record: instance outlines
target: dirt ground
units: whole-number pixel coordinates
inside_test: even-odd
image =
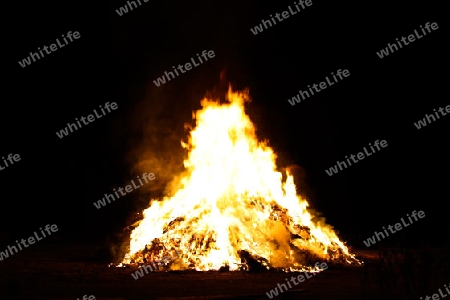
[[[110,267],[106,264],[95,262],[93,256],[99,249],[95,247],[52,242],[33,245],[33,249],[26,249],[0,262],[0,299],[82,299],[83,295],[93,295],[97,299],[128,299],[268,299],[266,293],[275,288],[278,283],[285,283],[285,279],[300,275],[296,273],[268,272],[257,273],[247,272],[151,272],[136,280],[131,275],[137,268],[122,268]],[[449,249],[429,249],[422,251],[386,250],[357,252],[366,262],[364,267],[340,267],[334,266],[295,286],[287,292],[282,293],[275,299],[418,299],[422,296],[431,295],[445,284],[449,283],[450,276],[447,255]],[[291,292],[300,289],[304,291],[296,293]]]

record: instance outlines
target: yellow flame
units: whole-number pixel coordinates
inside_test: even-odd
[[[144,218],[131,233],[130,248],[122,263],[140,263],[169,254],[177,257],[169,267],[173,269],[219,270],[223,266],[233,270],[248,267],[246,259],[240,254],[246,253],[267,268],[277,268],[290,271],[307,269],[305,252],[311,254],[318,258],[332,260],[342,260],[349,263],[358,262],[329,225],[313,222],[311,214],[307,211],[308,203],[296,193],[293,176],[287,172],[284,180],[281,172],[277,171],[275,163],[276,156],[271,148],[264,143],[257,140],[254,126],[244,111],[244,102],[249,100],[248,91],[234,93],[230,88],[227,96],[230,103],[224,104],[206,98],[201,101],[203,109],[196,112],[193,117],[196,121],[196,126],[191,132],[187,143],[181,145],[188,150],[188,157],[184,162],[187,173],[180,181],[178,188],[172,197],[166,197],[160,201],[152,199],[150,207],[143,211]]]

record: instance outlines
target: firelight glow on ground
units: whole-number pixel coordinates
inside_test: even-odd
[[[184,162],[187,173],[180,181],[173,196],[162,199],[152,199],[149,207],[143,213],[144,218],[131,233],[129,250],[121,264],[141,263],[167,255],[177,257],[168,267],[172,270],[194,269],[199,271],[216,270],[225,267],[234,270],[245,269],[247,263],[241,259],[242,250],[259,260],[264,267],[289,271],[312,270],[307,264],[306,253],[320,259],[355,264],[361,264],[337,236],[332,227],[322,222],[314,222],[313,217],[307,209],[309,203],[297,194],[293,176],[279,172],[275,164],[276,156],[271,148],[265,143],[257,140],[254,126],[244,110],[244,102],[249,100],[248,91],[234,92],[230,88],[227,95],[229,102],[224,104],[206,98],[201,101],[202,108],[193,115],[197,125],[190,133],[187,143],[181,143],[188,152],[188,157]]]

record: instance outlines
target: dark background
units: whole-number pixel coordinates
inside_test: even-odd
[[[45,224],[58,224],[60,239],[94,241],[115,235],[126,225],[133,212],[140,211],[148,200],[139,190],[98,210],[92,204],[115,187],[127,185],[134,176],[142,174],[136,168],[144,148],[152,159],[159,158],[159,165],[147,171],[160,170],[160,165],[168,164],[162,175],[155,171],[156,178],[167,179],[182,163],[180,140],[187,136],[182,124],[190,121],[192,111],[200,108],[200,99],[209,91],[224,91],[219,72],[225,71],[227,83],[238,89],[248,87],[253,101],[247,105],[247,111],[256,126],[260,139],[267,139],[279,157],[277,162],[280,167],[298,163],[305,171],[304,190],[313,207],[320,211],[341,234],[353,241],[353,246],[364,247],[362,241],[384,226],[395,223],[414,210],[425,210],[426,217],[392,237],[418,243],[446,243],[448,234],[448,133],[450,117],[444,117],[419,130],[412,124],[438,108],[448,104],[446,56],[447,35],[441,8],[431,2],[408,2],[363,4],[358,2],[313,1],[313,5],[255,36],[249,30],[273,13],[285,11],[292,0],[266,4],[255,1],[193,1],[148,2],[120,17],[115,11],[127,1],[91,4],[79,3],[22,2],[8,11],[11,20],[6,29],[6,50],[12,52],[2,57],[7,66],[2,83],[0,156],[19,153],[23,160],[0,172],[1,189],[0,232],[5,245],[29,235]],[[119,103],[117,110],[60,140],[55,133],[77,118],[88,115],[98,106],[113,101]],[[351,76],[294,106],[286,102],[309,84],[318,83],[338,69],[349,69]],[[175,65],[184,64],[202,50],[214,50],[215,57],[158,88],[151,82]],[[324,172],[347,155],[355,154],[377,139],[388,141],[388,147],[331,177]],[[44,45],[49,45],[67,31],[80,31],[81,38],[22,69],[17,62]],[[397,38],[411,34],[427,22],[438,22],[439,29],[381,59],[375,54]],[[149,193],[156,195],[164,182],[160,179]]]

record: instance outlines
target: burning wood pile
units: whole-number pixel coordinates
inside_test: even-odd
[[[254,126],[244,111],[244,102],[249,101],[248,92],[234,92],[229,89],[228,94],[229,103],[223,104],[206,98],[201,101],[202,108],[193,115],[197,126],[191,131],[187,142],[181,144],[188,152],[188,157],[184,162],[186,171],[176,183],[172,196],[165,197],[161,200],[152,199],[148,208],[143,211],[144,218],[138,223],[131,233],[129,249],[120,265],[139,264],[179,252],[179,256],[168,265],[169,270],[196,270],[201,271],[226,269],[231,270],[248,270],[250,265],[255,262],[264,268],[288,271],[303,271],[313,269],[307,264],[318,259],[354,264],[361,264],[337,236],[332,227],[321,221],[313,221],[314,217],[309,211],[307,201],[297,194],[293,176],[287,171],[283,174],[277,170],[275,163],[276,156],[266,142],[258,142]]]

